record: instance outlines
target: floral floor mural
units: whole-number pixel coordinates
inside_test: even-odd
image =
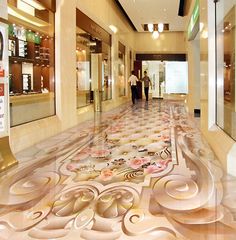
[[[182,102],[153,100],[148,103],[140,102],[133,107],[125,104],[111,112],[95,115],[94,121],[86,122],[34,146],[18,154],[19,166],[1,177],[0,192],[0,240],[31,240],[36,239],[67,240],[82,239],[91,240],[162,239],[192,239],[203,240],[236,239],[236,180],[229,176],[225,176],[220,165],[208,145],[202,137],[193,119],[186,113]]]

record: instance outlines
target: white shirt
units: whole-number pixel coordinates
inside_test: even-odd
[[[131,75],[129,78],[128,82],[131,83],[131,86],[136,86],[137,85],[137,81],[139,81],[137,77],[135,75]]]

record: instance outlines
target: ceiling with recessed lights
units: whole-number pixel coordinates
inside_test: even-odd
[[[158,23],[165,23],[169,24],[169,31],[185,31],[188,24],[187,20],[187,16],[182,17],[178,16],[179,4],[180,0],[117,0],[120,4],[128,16],[138,32],[144,32],[143,24],[153,23],[157,24]],[[191,4],[191,0],[185,0],[186,8],[188,8]]]

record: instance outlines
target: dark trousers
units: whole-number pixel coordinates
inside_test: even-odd
[[[148,101],[149,89],[149,87],[144,87],[145,94],[146,98],[146,101]]]
[[[137,98],[137,87],[135,86],[131,86],[132,97],[132,101],[134,105],[135,103],[135,98]]]

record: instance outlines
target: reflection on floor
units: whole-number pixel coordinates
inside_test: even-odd
[[[13,170],[1,179],[0,192],[0,239],[23,240],[44,239],[73,240],[77,239],[96,240],[161,239],[165,240],[176,239],[212,239],[235,239],[236,233],[236,181],[228,176],[224,176],[219,163],[198,130],[193,121],[185,112],[181,102],[168,101],[152,101],[148,103],[141,102],[133,107],[126,105],[112,112],[95,116],[95,121],[86,123],[54,137],[23,152],[18,156],[21,162],[18,168]]]

